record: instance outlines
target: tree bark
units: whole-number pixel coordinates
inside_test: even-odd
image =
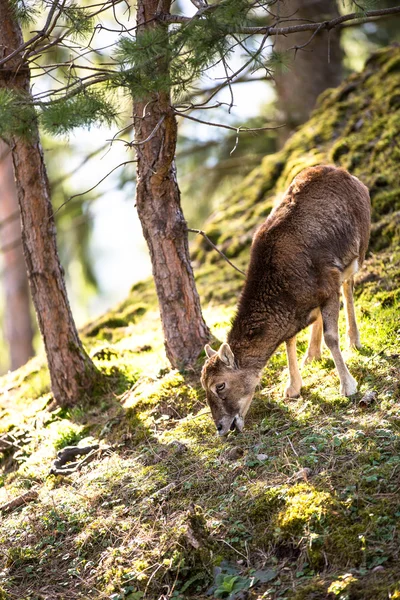
[[[69,406],[76,403],[84,390],[88,390],[100,375],[83,348],[77,332],[68,301],[63,272],[58,255],[56,243],[56,231],[47,175],[36,124],[29,138],[14,137],[10,142],[21,218],[23,248],[32,297],[45,347],[54,397],[60,405]],[[14,16],[8,1],[1,1],[0,6],[0,45],[5,56],[21,45],[23,41],[21,29]],[[30,73],[27,64],[16,57],[0,68],[0,87],[12,88],[30,97]]]
[[[343,54],[340,44],[340,30],[336,29],[329,32],[323,31],[316,34],[307,46],[302,49],[288,51],[290,58],[287,71],[275,74],[275,78],[278,96],[278,107],[282,114],[282,119],[287,125],[278,132],[280,144],[283,144],[296,127],[308,119],[318,97],[326,88],[338,86],[342,79],[342,60]],[[340,16],[335,0],[286,0],[281,6],[281,17],[289,15],[293,18],[314,21],[329,20]],[[276,52],[285,52],[292,48],[302,46],[310,40],[312,33],[308,32],[300,32],[285,36],[277,36],[275,47]]]
[[[181,209],[180,196],[176,173],[175,159],[177,136],[177,126],[169,92],[159,92],[139,101],[134,99],[133,111],[135,136],[138,141],[150,138],[145,144],[137,146],[137,175],[136,204],[144,235],[150,251],[153,272],[159,303],[167,356],[173,367],[178,367],[193,364],[210,336],[209,330],[203,318],[191,264],[188,246],[187,226]],[[167,26],[154,20],[160,0],[139,0],[137,6],[137,16],[138,34],[150,28]],[[168,69],[168,65],[164,60],[160,60],[153,69]],[[165,13],[169,12],[171,0],[164,0],[161,10]]]
[[[4,326],[4,332],[9,348],[9,365],[12,371],[26,363],[29,358],[33,356],[33,331],[28,280],[21,241],[21,229],[18,208],[17,194],[14,179],[11,153],[7,145],[0,140],[0,232],[1,246],[3,250],[3,263],[4,267],[2,280],[5,303]]]

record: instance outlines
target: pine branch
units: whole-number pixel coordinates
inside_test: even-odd
[[[45,23],[44,27],[32,38],[23,44],[1,60],[0,61],[0,66],[7,63],[10,60],[22,52],[22,51],[36,43],[39,40],[46,37],[47,33],[50,28],[53,17],[58,5],[59,0],[54,0],[53,4],[50,10]]]
[[[238,27],[232,32],[235,33],[257,35],[263,34],[268,36],[277,35],[288,35],[299,32],[315,31],[321,29],[331,30],[337,27],[340,27],[349,22],[360,19],[360,12],[355,12],[335,18],[329,21],[323,21],[316,23],[308,23],[284,27],[271,26],[255,27],[251,26],[247,27]],[[400,6],[390,8],[366,11],[364,10],[362,20],[363,23],[375,20],[376,17],[385,17],[393,15],[400,14]],[[178,15],[163,15],[159,18],[168,23],[189,24],[194,19],[198,18],[198,13],[192,17],[186,17]]]

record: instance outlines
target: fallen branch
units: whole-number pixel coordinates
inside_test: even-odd
[[[32,490],[27,492],[7,503],[1,506],[0,507],[0,512],[10,512],[14,509],[26,504],[29,502],[35,501],[38,497],[38,492]]]
[[[21,448],[16,442],[14,438],[11,438],[12,441],[11,442],[8,438],[7,440],[6,437],[0,437],[0,451],[8,450],[11,448],[19,449],[20,450]],[[11,437],[8,434],[7,438]]]
[[[376,400],[379,394],[375,391],[369,391],[364,394],[364,396],[360,399],[359,404],[360,409],[365,409],[371,406]]]
[[[191,232],[202,235],[206,240],[224,259],[226,261],[237,271],[246,277],[246,273],[233,264],[223,252],[214,244],[203,230],[188,228],[188,231]]]
[[[49,474],[58,475],[69,475],[81,469],[84,465],[89,463],[99,451],[99,444],[95,444],[86,447],[68,446],[57,453],[57,459],[54,460]],[[71,462],[72,459],[78,456],[83,456],[86,455],[85,458],[79,461]]]

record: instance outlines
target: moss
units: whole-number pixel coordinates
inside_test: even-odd
[[[125,327],[128,325],[127,319],[119,316],[111,316],[107,315],[102,317],[94,322],[86,326],[83,330],[84,335],[91,337],[98,337],[101,330],[113,329]]]
[[[393,189],[381,191],[374,191],[377,188],[373,189],[371,194],[373,202],[373,217],[375,220],[380,217],[392,212],[400,210],[400,188]]]
[[[395,55],[392,59],[387,62],[384,68],[384,72],[387,76],[388,75],[392,73],[400,72],[400,57]]]
[[[350,148],[348,142],[345,140],[341,140],[335,144],[332,149],[330,153],[330,157],[332,161],[336,163],[342,156],[349,153],[350,152]]]
[[[57,451],[67,446],[72,445],[76,445],[79,441],[85,437],[86,433],[82,428],[70,424],[62,422],[58,424],[57,431],[56,435],[53,441],[54,446]]]
[[[280,534],[284,537],[289,537],[303,533],[305,526],[310,527],[321,522],[331,508],[334,502],[330,494],[316,489],[305,484],[298,484],[288,491],[286,498],[286,504],[285,509],[278,514],[276,522],[280,530]]]

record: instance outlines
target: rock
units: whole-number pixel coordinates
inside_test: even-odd
[[[260,453],[262,454],[257,454],[256,456],[257,460],[262,461],[264,461],[268,459],[268,455],[264,454]]]

